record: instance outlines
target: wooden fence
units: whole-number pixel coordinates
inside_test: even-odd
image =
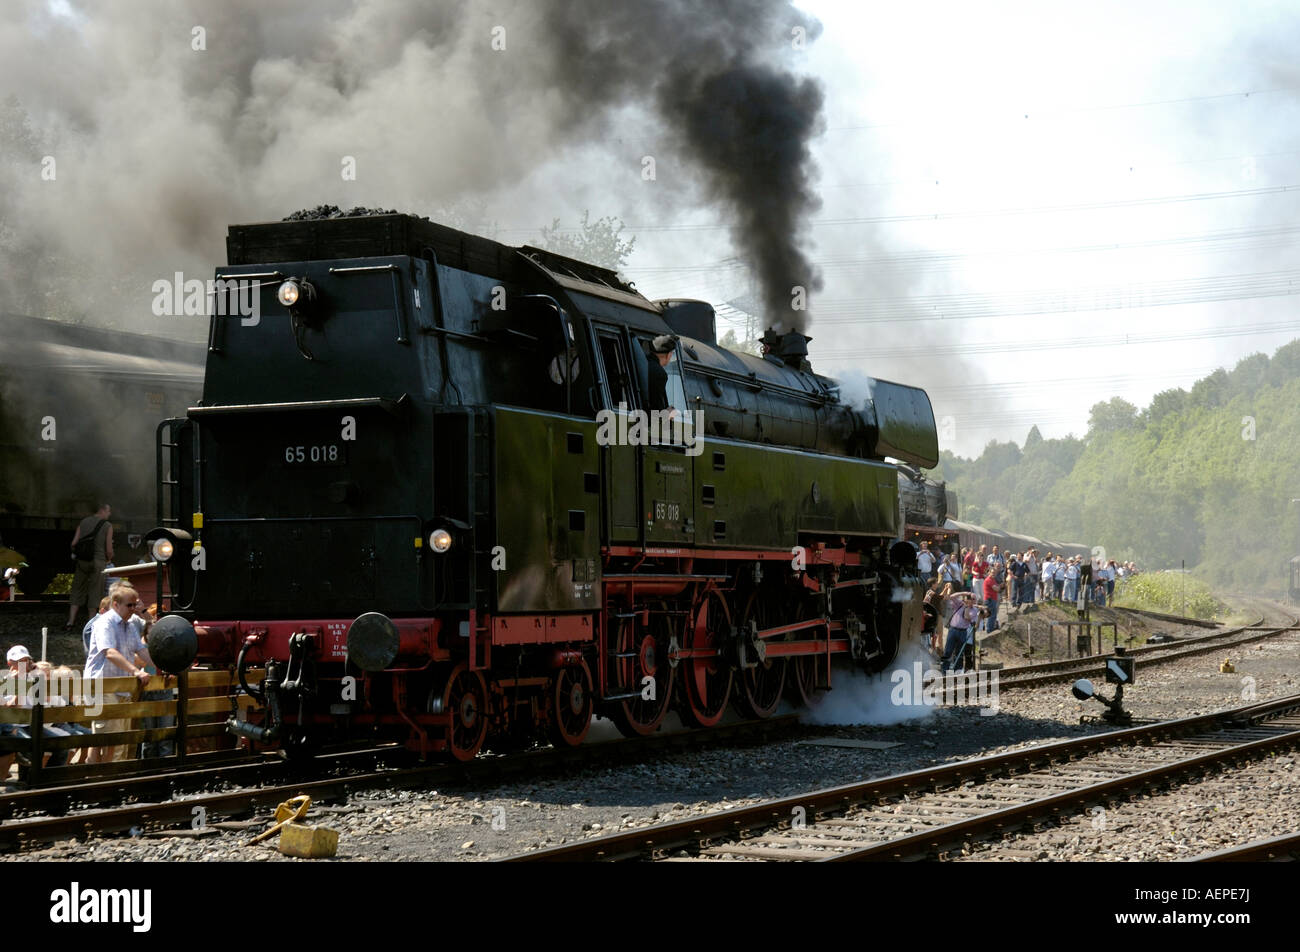
[[[235,709],[245,712],[261,710],[256,700],[242,691],[232,669],[214,670],[193,669],[175,677],[153,676],[146,686],[132,677],[104,678],[94,686],[100,703],[95,705],[95,695],[76,696],[75,692],[92,685],[78,676],[70,679],[54,678],[41,693],[19,680],[15,705],[0,707],[0,724],[15,724],[15,732],[0,736],[0,756],[17,753],[21,777],[30,787],[75,780],[87,775],[129,773],[166,764],[228,761],[238,741],[227,732],[226,720]],[[114,763],[52,767],[43,766],[46,754],[56,750],[129,746],[132,758]],[[136,760],[134,754],[140,744],[173,741],[173,755]],[[90,733],[92,721],[126,720],[131,729],[97,734]],[[134,724],[145,718],[172,718],[171,726],[144,728]],[[160,700],[139,700],[143,693],[169,691],[172,698]],[[45,725],[65,729],[67,736],[46,736]],[[264,672],[248,672],[247,682],[257,684]],[[123,693],[131,699],[118,700]]]

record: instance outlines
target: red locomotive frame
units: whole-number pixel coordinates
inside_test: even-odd
[[[805,618],[777,623],[771,607],[795,589],[813,601],[842,589],[860,592],[871,583],[861,553],[841,545],[814,542],[802,553],[803,569],[793,568],[791,552],[619,546],[604,548],[603,610],[588,613],[515,615],[469,612],[466,637],[460,634],[461,625],[440,617],[392,618],[399,639],[395,662],[383,671],[365,672],[346,666],[351,619],[219,620],[197,622],[198,658],[205,663],[240,663],[241,669],[291,661],[294,639],[299,637],[322,685],[336,684],[343,699],[364,698],[364,705],[350,708],[348,721],[355,730],[407,731],[407,745],[423,754],[442,751],[461,761],[475,757],[490,732],[507,733],[525,705],[557,744],[576,745],[585,738],[594,712],[606,713],[629,736],[657,731],[671,704],[688,725],[707,727],[718,723],[733,700],[742,716],[770,717],[784,696],[799,705],[830,685],[832,658],[854,651],[854,616],[807,612]],[[494,652],[524,647],[531,652],[530,670],[515,678],[492,677]],[[337,724],[339,711],[332,707],[283,713],[284,723],[299,730]],[[427,685],[444,685],[441,697],[417,704]],[[700,570],[727,565],[727,574]],[[549,658],[537,651],[552,645]]]

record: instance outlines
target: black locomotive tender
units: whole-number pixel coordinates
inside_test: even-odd
[[[923,390],[877,380],[864,407],[841,403],[835,382],[804,370],[802,336],[786,336],[784,360],[739,354],[717,346],[712,307],[696,300],[649,301],[611,271],[529,247],[514,248],[412,217],[389,215],[231,226],[224,278],[258,283],[262,291],[260,321],[213,316],[201,403],[159,427],[159,526],[149,538],[167,569],[172,615],[153,629],[154,655],[173,671],[198,659],[260,672],[264,712],[230,726],[243,737],[295,747],[342,735],[398,735],[416,749],[471,759],[485,743],[524,742],[545,732],[555,744],[580,744],[595,712],[607,715],[628,735],[652,733],[671,707],[690,725],[716,725],[732,701],[744,717],[770,716],[784,695],[799,703],[830,684],[832,657],[845,654],[869,671],[883,670],[921,623],[914,549],[902,536],[897,472],[885,457],[932,467],[938,458],[933,411]],[[670,333],[680,338],[666,368],[677,442],[648,443],[601,424],[628,423],[648,405],[651,340]]]

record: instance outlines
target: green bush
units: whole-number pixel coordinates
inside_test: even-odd
[[[49,595],[70,595],[72,585],[74,578],[74,573],[64,573],[55,576],[50,582],[44,590],[44,594]],[[21,576],[20,574],[18,588],[25,595],[32,594],[24,591],[21,581]]]
[[[1226,611],[1226,606],[1215,598],[1206,583],[1187,574],[1173,571],[1145,573],[1118,581],[1115,592],[1115,606],[1182,615],[1185,601],[1185,616],[1209,620]]]

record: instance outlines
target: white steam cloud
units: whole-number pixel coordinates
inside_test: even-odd
[[[847,665],[836,665],[832,675],[833,690],[818,695],[804,715],[804,722],[817,725],[891,725],[924,718],[935,711],[935,706],[916,701],[911,692],[895,692],[891,679],[894,671],[904,671],[910,676],[916,662],[926,669],[934,665],[924,640],[916,639],[902,645],[891,670],[869,676],[857,668]],[[900,694],[904,703],[897,703]]]

